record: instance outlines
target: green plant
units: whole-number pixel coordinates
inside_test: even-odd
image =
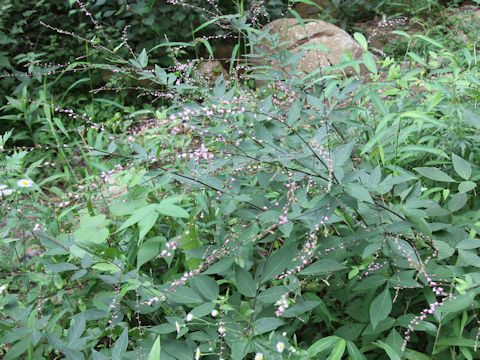
[[[479,338],[478,295],[479,202],[477,197],[480,118],[478,114],[479,90],[478,66],[473,42],[462,50],[433,34],[403,34],[410,46],[403,57],[375,61],[362,34],[354,35],[366,53],[359,60],[346,56],[340,64],[303,77],[294,70],[300,56],[284,50],[263,60],[270,65],[237,69],[238,77],[218,77],[213,84],[199,79],[191,64],[178,62],[172,69],[158,64],[148,50],[119,53],[104,44],[91,43],[96,58],[83,65],[85,85],[105,69],[142,85],[135,89],[150,100],[145,105],[125,106],[125,95],[91,94],[78,84],[64,85],[64,72],[44,75],[40,96],[30,99],[26,86],[20,99],[12,97],[4,108],[7,132],[0,139],[1,196],[0,291],[0,349],[3,359],[64,357],[68,359],[196,359],[203,358],[308,359],[312,358],[473,359]],[[241,33],[247,50],[272,38],[263,34],[241,14],[221,19]],[[265,84],[255,89],[248,82],[260,80]],[[195,41],[181,43],[187,47],[198,45]]]

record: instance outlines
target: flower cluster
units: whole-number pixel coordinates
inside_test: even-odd
[[[289,307],[289,292],[285,292],[281,297],[275,304],[276,307],[277,305],[277,309],[275,311],[275,315],[278,317],[282,316],[287,308]]]

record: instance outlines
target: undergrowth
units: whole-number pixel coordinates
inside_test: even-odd
[[[367,38],[358,32],[355,37],[365,53],[358,60],[346,54],[340,64],[305,75],[295,71],[300,56],[281,49],[273,54],[261,54],[259,45],[276,39],[259,30],[276,5],[263,9],[261,1],[239,2],[229,8],[206,2],[167,1],[183,16],[202,7],[213,18],[190,30],[195,39],[175,39],[175,32],[157,46],[131,46],[127,22],[115,31],[85,3],[76,1],[71,15],[82,15],[82,27],[74,30],[41,18],[43,30],[55,38],[54,49],[62,52],[62,43],[69,44],[66,63],[49,63],[47,52],[18,55],[18,65],[28,63],[21,73],[10,58],[5,70],[5,87],[13,90],[3,100],[0,145],[0,252],[0,353],[3,359],[269,359],[478,359],[480,274],[479,229],[480,85],[476,32],[480,26],[475,18],[452,12],[424,33],[409,33],[396,27],[388,30],[399,38],[398,48],[374,57]],[[202,60],[184,60],[201,48],[213,58],[216,40],[235,38],[229,73],[211,80],[201,77],[195,66]],[[214,36],[195,36],[209,27],[217,29]],[[154,55],[158,48],[165,52],[160,62]]]

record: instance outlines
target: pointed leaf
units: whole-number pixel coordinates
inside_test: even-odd
[[[465,180],[469,180],[471,176],[472,172],[472,169],[470,163],[462,158],[456,155],[457,154],[452,154],[452,160],[453,166],[457,174]]]
[[[384,291],[379,294],[373,301],[370,307],[370,318],[372,325],[373,329],[375,329],[377,325],[389,315],[392,309],[392,302],[390,294],[387,286]]]

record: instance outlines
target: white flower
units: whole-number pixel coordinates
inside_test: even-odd
[[[256,353],[256,354],[254,358],[254,360],[263,360],[263,354],[260,352]]]
[[[188,322],[189,322],[193,320],[193,316],[190,312],[188,315],[187,313],[186,320]]]
[[[6,290],[7,286],[3,284],[4,285],[0,285],[0,295]]]
[[[11,195],[13,192],[13,190],[9,188],[8,187],[8,186],[4,184],[0,184],[0,197],[7,196]]]
[[[179,333],[181,329],[179,324],[176,320],[175,324],[177,335]]]
[[[276,344],[276,348],[277,352],[281,353],[283,352],[285,348],[285,344],[282,341],[278,341]]]
[[[211,311],[211,316],[214,317],[218,316],[218,311],[215,309]]]
[[[224,326],[220,326],[218,329],[219,334],[221,334],[221,335],[225,333],[226,332],[226,328]]]
[[[11,189],[6,189],[1,191],[0,192],[2,196],[8,196],[12,194],[13,192],[13,190]]]
[[[199,360],[201,356],[201,352],[199,348],[197,347],[195,354],[195,360]]]
[[[27,188],[33,186],[33,181],[29,179],[21,179],[17,182],[17,186],[23,188]]]

